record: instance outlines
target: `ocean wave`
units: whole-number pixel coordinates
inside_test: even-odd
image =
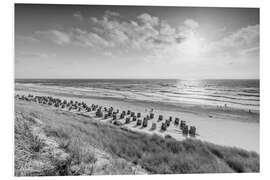
[[[237,101],[222,100],[210,98],[205,98],[199,97],[201,98],[193,97],[187,97],[181,96],[183,97],[175,96],[175,98],[180,98],[189,99],[204,100],[211,101],[222,102],[221,104],[225,105],[223,104],[228,103],[241,105],[248,106],[259,106],[259,104],[246,103],[236,102]]]
[[[202,93],[196,93],[198,94],[191,93],[177,92],[167,91],[161,90],[163,91],[158,91],[160,92],[170,94],[185,95],[189,96],[200,95],[208,97],[212,97],[221,98],[227,99],[238,100],[255,101],[259,101],[259,99],[255,98],[242,98],[238,96],[232,97],[234,96],[222,95],[216,95],[205,93],[204,92]],[[203,92],[201,91],[196,91],[198,92]],[[251,97],[253,97],[252,95]],[[255,95],[254,97],[256,97]]]
[[[250,94],[238,93],[237,95],[243,96],[254,97],[260,97],[260,95],[258,94]]]
[[[243,90],[243,92],[250,93],[259,93],[259,90],[253,89],[249,89],[247,90]]]

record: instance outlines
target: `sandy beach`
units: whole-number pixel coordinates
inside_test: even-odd
[[[58,87],[52,87],[30,85],[15,84],[15,94],[27,95],[31,94],[35,95],[50,96],[56,97],[61,99],[83,101],[87,104],[96,104],[105,107],[114,107],[114,109],[125,110],[129,110],[142,113],[142,117],[143,117],[150,113],[151,108],[154,110],[155,117],[149,121],[149,125],[145,128],[137,127],[135,121],[128,124],[124,124],[124,126],[135,131],[146,133],[155,133],[162,136],[169,135],[178,140],[182,140],[186,138],[182,134],[179,128],[172,125],[164,132],[160,131],[161,122],[158,122],[158,115],[163,115],[164,119],[168,119],[170,115],[174,118],[179,116],[180,120],[185,120],[189,126],[196,126],[198,135],[197,134],[196,139],[210,142],[216,144],[245,149],[259,153],[259,113],[257,112],[249,113],[246,111],[238,109],[222,110],[209,106],[197,105],[184,103],[172,104],[142,101],[136,101],[128,99],[124,99],[108,97],[104,97],[91,95],[77,91],[73,91],[62,89]],[[79,112],[92,117],[96,115],[92,112]],[[157,130],[152,130],[150,129],[152,123],[157,123]],[[110,120],[99,119],[105,123]],[[67,111],[67,109],[63,109],[63,111]],[[120,121],[124,122],[124,118]]]

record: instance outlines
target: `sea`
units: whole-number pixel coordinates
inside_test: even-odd
[[[80,94],[94,96],[124,99],[172,103],[186,103],[191,104],[216,106],[218,108],[238,108],[248,110],[254,110],[258,111],[260,106],[260,83],[259,79],[214,79],[192,80],[170,79],[16,79],[15,83],[33,86],[38,86],[54,88],[59,90],[71,92],[75,94]]]

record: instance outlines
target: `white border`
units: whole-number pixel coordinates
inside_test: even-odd
[[[59,1],[53,0],[15,0],[16,3],[40,3],[61,4],[91,4],[104,5],[102,4],[111,5],[141,5],[162,6],[199,6],[204,7],[213,6],[218,7],[216,6],[223,7],[259,7],[260,2],[259,4],[256,0],[222,0],[224,1],[218,0],[220,1],[214,0],[57,0]]]
[[[269,179],[269,171],[270,150],[269,146],[268,133],[270,126],[269,110],[270,106],[269,104],[270,82],[268,77],[270,77],[270,59],[268,51],[270,50],[269,39],[270,30],[269,26],[270,10],[268,0],[257,1],[259,0],[112,0],[44,0],[17,0],[13,1],[9,0],[1,0],[0,10],[1,14],[1,26],[0,30],[1,34],[1,71],[1,82],[0,80],[1,100],[0,107],[1,111],[0,140],[1,144],[0,153],[0,172],[1,179],[18,179],[13,177],[13,152],[14,154],[13,145],[13,118],[14,114],[13,105],[13,94],[14,89],[13,85],[14,79],[14,52],[13,47],[14,37],[13,39],[14,32],[13,28],[14,20],[14,16],[13,12],[14,8],[14,2],[19,3],[39,3],[62,4],[100,4],[123,5],[149,5],[182,6],[218,7],[260,7],[261,17],[260,27],[261,31],[261,49],[260,69],[261,97],[261,110],[260,114],[261,118],[261,151],[260,155],[261,159],[261,173],[253,174],[207,174],[185,175],[171,175],[163,176],[159,175],[145,176],[93,176],[90,178],[97,179],[123,180],[129,178],[130,180],[140,178],[144,179],[149,178],[162,179],[166,178],[177,179],[181,178],[206,180],[217,180],[215,179],[224,180],[229,178],[236,179]],[[89,177],[46,177],[46,179],[78,179],[89,179]],[[22,179],[30,179],[28,178],[19,178]]]

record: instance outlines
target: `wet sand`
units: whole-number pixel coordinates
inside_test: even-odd
[[[145,128],[137,127],[136,122],[132,122],[129,124],[125,124],[124,126],[133,130],[148,133],[156,133],[163,136],[170,135],[178,140],[182,140],[185,138],[182,134],[181,130],[172,123],[168,129],[164,132],[160,131],[161,122],[157,120],[159,114],[163,115],[165,120],[172,116],[173,118],[178,117],[182,120],[186,121],[187,125],[191,126],[196,126],[198,135],[196,138],[217,144],[222,145],[241,148],[258,152],[259,153],[259,112],[249,113],[247,111],[236,109],[224,110],[216,109],[216,107],[187,104],[184,103],[180,104],[171,104],[130,100],[104,97],[97,97],[89,96],[85,94],[81,94],[74,92],[61,91],[59,88],[51,88],[16,85],[16,89],[15,93],[20,94],[24,94],[26,95],[30,93],[34,95],[48,95],[62,99],[83,101],[89,105],[96,104],[107,107],[111,106],[115,109],[124,110],[130,110],[136,113],[141,112],[143,117],[150,113],[150,109],[154,109],[155,118],[148,122],[148,127]],[[151,126],[153,122],[157,123],[157,130],[150,130]],[[95,116],[93,112],[88,113],[82,113],[91,116]],[[110,119],[106,120],[101,119],[102,122],[110,121]],[[120,121],[124,122],[124,118]]]

